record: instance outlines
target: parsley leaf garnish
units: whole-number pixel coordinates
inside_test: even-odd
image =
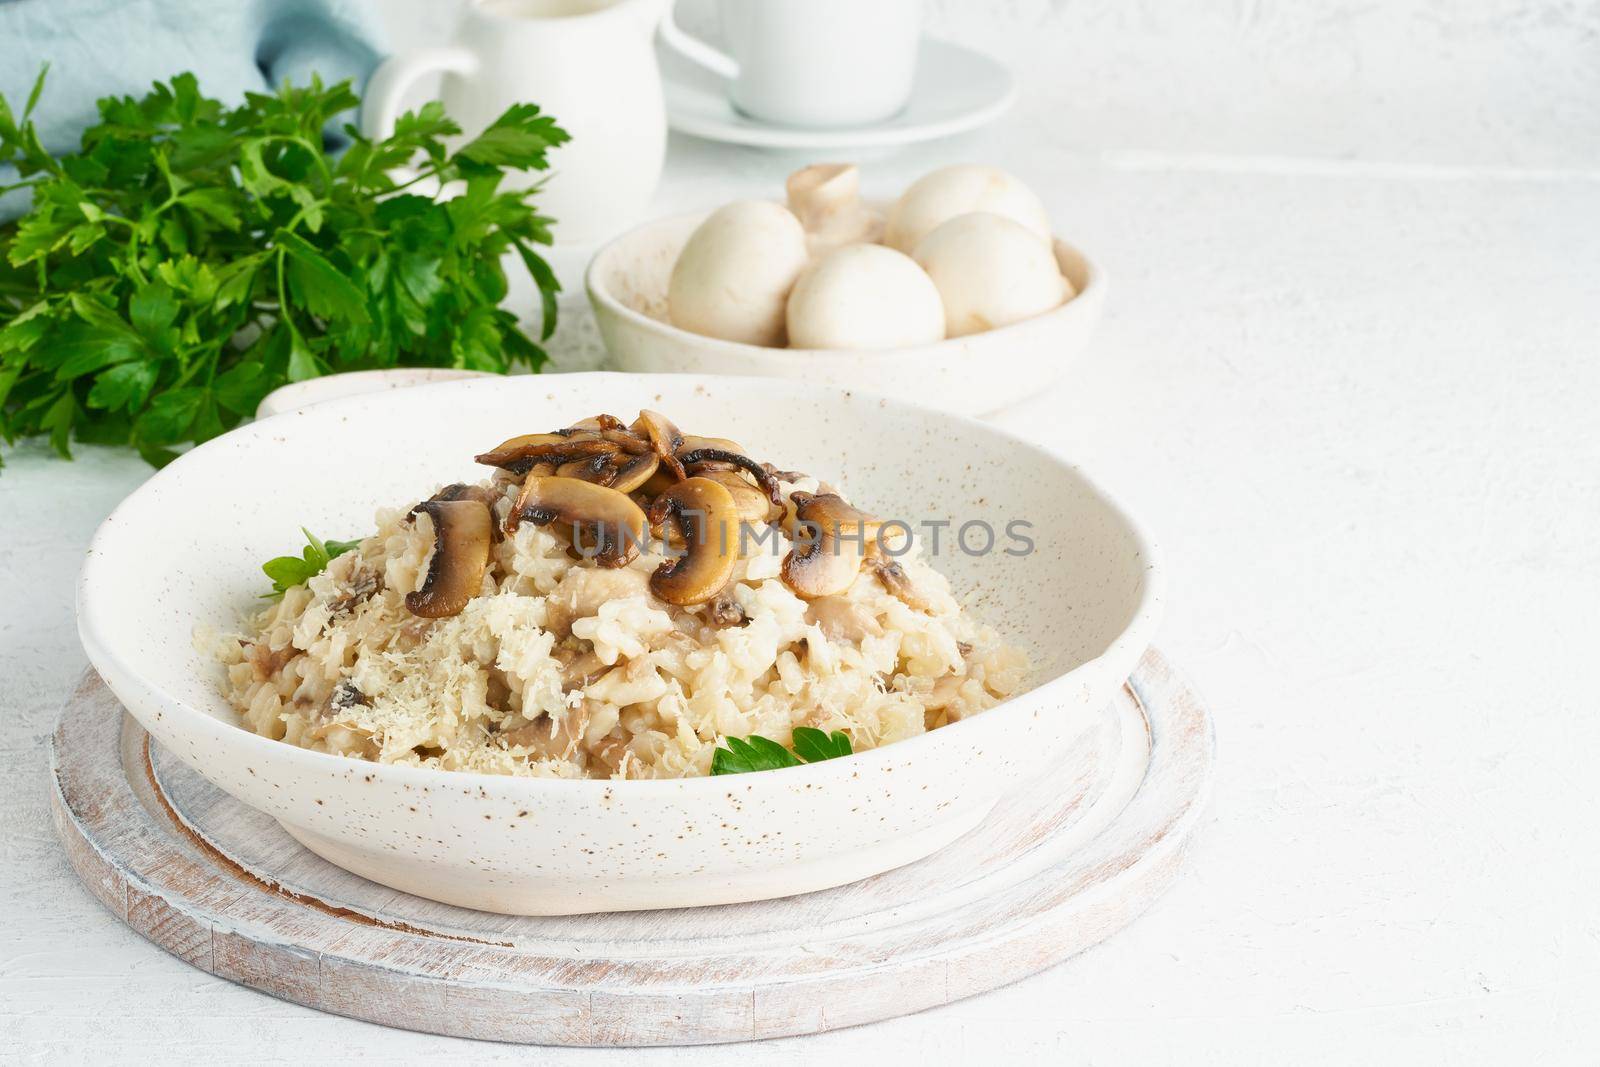
[[[852,754],[852,747],[848,737],[843,731],[835,731],[830,735],[821,730],[807,727],[800,727],[793,730],[793,747],[796,754],[808,764]]]
[[[550,220],[535,209],[539,183],[505,181],[509,175],[547,170],[548,153],[570,137],[534,104],[514,104],[477,137],[460,144],[461,130],[435,101],[397,119],[394,135],[376,142],[345,125],[347,149],[336,155],[324,144],[324,130],[360,103],[349,82],[284,87],[274,94],[250,93],[236,107],[205,97],[192,73],[179,74],[142,97],[104,97],[76,152],[57,158],[46,149],[30,113],[45,88],[42,71],[20,115],[0,96],[0,164],[15,165],[18,180],[0,190],[27,189],[32,205],[23,217],[0,225],[0,441],[44,433],[64,458],[73,441],[130,445],[155,466],[171,460],[180,446],[213,438],[251,415],[264,394],[285,383],[340,371],[401,366],[442,366],[499,372],[546,363],[541,343],[555,327],[557,279],[533,248],[551,243]],[[527,337],[502,303],[509,285],[501,262],[513,252],[533,278],[543,311],[541,337]]]
[[[714,750],[711,771],[712,776],[770,770],[801,765],[853,754],[849,737],[841,730],[829,734],[819,729],[799,726],[793,730],[793,752],[770,739],[756,735],[743,739],[731,737],[725,738],[726,747]]]
[[[326,569],[333,559],[358,547],[361,540],[342,541],[336,540],[323,541],[302,526],[308,544],[300,556],[279,556],[262,565],[262,570],[273,582],[273,592],[262,595],[265,599],[279,599],[289,589],[302,584]]]

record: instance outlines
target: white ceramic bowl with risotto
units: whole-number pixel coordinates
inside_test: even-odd
[[[80,634],[93,664],[130,712],[163,745],[224,791],[276,819],[306,847],[341,867],[394,888],[457,905],[513,914],[554,914],[706,905],[783,896],[838,885],[913,861],[975,830],[999,797],[1048,767],[1094,718],[1146,649],[1160,612],[1162,582],[1150,542],[1129,517],[1072,465],[992,426],[858,393],[764,379],[579,374],[439,384],[335,400],[240,428],[195,449],[152,477],[111,514],[93,540],[79,583]],[[295,550],[303,526],[326,537],[350,538],[373,530],[375,509],[425,499],[441,485],[486,477],[472,457],[505,439],[607,412],[628,416],[645,407],[669,413],[685,431],[735,439],[753,456],[816,474],[861,507],[912,523],[1026,523],[1031,552],[966,551],[946,545],[932,560],[962,604],[1026,654],[1031,668],[1015,695],[971,716],[842,758],[756,773],[647,780],[531,777],[386,763],[300,747],[250,731],[224,695],[224,670],[195,633],[237,631],[242,615],[261,608],[263,560]],[[972,528],[966,547],[982,549],[981,528]]]
[[[689,237],[709,213],[701,212],[652,221],[615,238],[595,255],[586,274],[587,291],[613,368],[628,372],[770,377],[864,391],[963,415],[984,416],[1032,398],[1064,376],[1086,347],[1100,319],[1108,284],[1103,270],[1083,252],[1058,237],[1052,244],[1059,267],[1077,294],[1054,310],[996,329],[915,346],[870,350],[839,350],[766,347],[723,340],[686,331],[667,321],[667,291],[673,266]]]

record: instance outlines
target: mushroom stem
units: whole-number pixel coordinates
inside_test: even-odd
[[[858,168],[850,164],[813,164],[792,173],[786,181],[787,205],[806,230],[808,247],[813,256],[843,244],[876,241],[883,222],[861,202],[859,193],[860,177]]]

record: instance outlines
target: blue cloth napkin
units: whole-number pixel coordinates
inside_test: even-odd
[[[288,80],[301,85],[316,71],[326,83],[352,78],[359,93],[384,52],[373,0],[0,0],[0,92],[19,113],[43,62],[51,64],[44,93],[34,113],[47,149],[58,154],[77,148],[81,131],[96,120],[95,100],[105,95],[144,95],[152,83],[184,71],[194,72],[205,95],[236,103],[248,91],[266,91]],[[0,221],[26,209],[26,199],[15,193],[0,199]],[[16,180],[15,168],[0,166],[0,186]]]

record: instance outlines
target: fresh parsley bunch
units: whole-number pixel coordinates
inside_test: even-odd
[[[43,71],[19,118],[0,97],[0,163],[15,163],[24,187],[31,187],[31,212],[0,229],[0,436],[48,434],[57,452],[70,459],[69,442],[129,443],[156,466],[174,457],[173,446],[209,439],[240,422],[273,387],[332,372],[403,365],[445,366],[503,372],[522,364],[538,370],[547,357],[499,304],[508,291],[501,256],[514,248],[541,291],[543,341],[555,327],[557,280],[533,246],[550,243],[550,222],[533,208],[535,189],[502,189],[507,171],[544,171],[548,151],[569,137],[533,104],[513,105],[478,137],[450,152],[444,140],[461,132],[436,102],[399,118],[393,136],[374,143],[346,125],[351,145],[336,159],[326,150],[322,132],[330,120],[359,104],[348,82],[284,88],[275,95],[251,94],[235,109],[202,95],[193,74],[180,74],[139,100],[112,96],[99,101],[99,122],[83,133],[80,151],[57,160],[45,151],[30,116],[44,86]],[[449,183],[459,196],[419,195]],[[416,176],[397,181],[390,171],[413,166]]]

